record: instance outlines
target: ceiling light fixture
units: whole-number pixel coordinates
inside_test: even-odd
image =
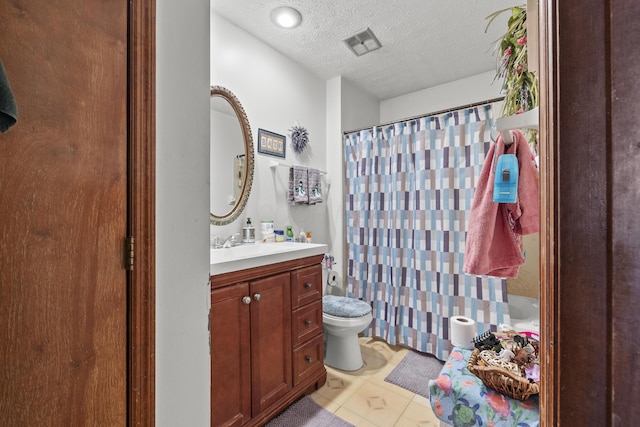
[[[291,29],[296,27],[302,22],[302,17],[299,11],[293,8],[286,6],[281,6],[273,9],[270,15],[272,21],[277,25],[283,28]]]

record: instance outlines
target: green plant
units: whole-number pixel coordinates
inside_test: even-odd
[[[496,79],[504,79],[503,86],[505,97],[501,112],[502,116],[518,114],[538,106],[539,102],[538,80],[536,74],[528,70],[528,56],[526,14],[526,6],[509,8],[498,11],[488,16],[487,28],[496,17],[505,11],[511,11],[511,17],[509,18],[507,31],[502,38],[498,40],[497,48],[499,52]]]

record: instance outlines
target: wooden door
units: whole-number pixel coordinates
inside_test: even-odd
[[[210,330],[211,344],[211,426],[240,426],[251,420],[251,393],[250,310],[252,303],[251,299],[242,301],[244,297],[249,298],[249,283],[239,283],[239,284],[217,289],[211,292]]]
[[[543,202],[541,211],[548,214],[542,221],[541,236],[545,239],[542,248],[542,332],[545,339],[541,426],[637,426],[640,419],[640,352],[635,335],[640,320],[640,222],[637,210],[640,200],[640,182],[638,175],[640,160],[640,85],[637,80],[640,69],[640,3],[636,0],[553,0],[541,3],[540,15],[543,19],[542,46],[547,46],[542,55],[541,104],[541,183]]]
[[[127,421],[127,278],[123,257],[127,225],[127,2],[70,0],[49,1],[37,0],[20,2],[3,1],[1,7],[0,56],[13,89],[19,112],[18,124],[0,138],[0,425],[125,425]]]
[[[251,310],[252,391],[253,397],[252,413],[254,417],[287,393],[292,387],[292,376],[291,311],[290,273],[286,272],[250,283],[250,287],[252,299]]]

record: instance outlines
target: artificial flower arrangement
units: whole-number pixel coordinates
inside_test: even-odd
[[[488,17],[489,21],[487,28],[497,16],[506,11],[511,11],[511,16],[508,22],[508,30],[500,40],[497,47],[499,52],[498,63],[496,78],[504,78],[503,87],[505,98],[502,109],[502,115],[513,115],[527,111],[537,106],[539,102],[538,81],[537,76],[528,69],[528,52],[526,18],[526,6],[504,9],[496,12]]]
[[[497,41],[498,59],[496,79],[503,79],[503,90],[505,96],[501,112],[502,117],[522,113],[539,106],[539,96],[538,79],[534,72],[530,71],[528,67],[528,55],[526,6],[508,8],[498,11],[487,17],[488,21],[487,28],[497,16],[507,11],[511,12],[507,32]],[[535,150],[537,131],[529,131],[529,139]]]

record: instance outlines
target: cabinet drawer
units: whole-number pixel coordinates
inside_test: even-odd
[[[322,271],[321,264],[303,268],[297,270],[292,273],[292,304],[293,308],[297,308],[307,304],[321,299],[322,295]]]
[[[314,336],[322,333],[322,300],[316,302],[305,306],[294,311],[293,316],[293,346],[295,347],[301,344],[305,341]]]
[[[293,359],[294,387],[320,370],[324,369],[324,364],[323,360],[324,356],[323,339],[322,335],[317,336],[302,346],[295,350]]]

